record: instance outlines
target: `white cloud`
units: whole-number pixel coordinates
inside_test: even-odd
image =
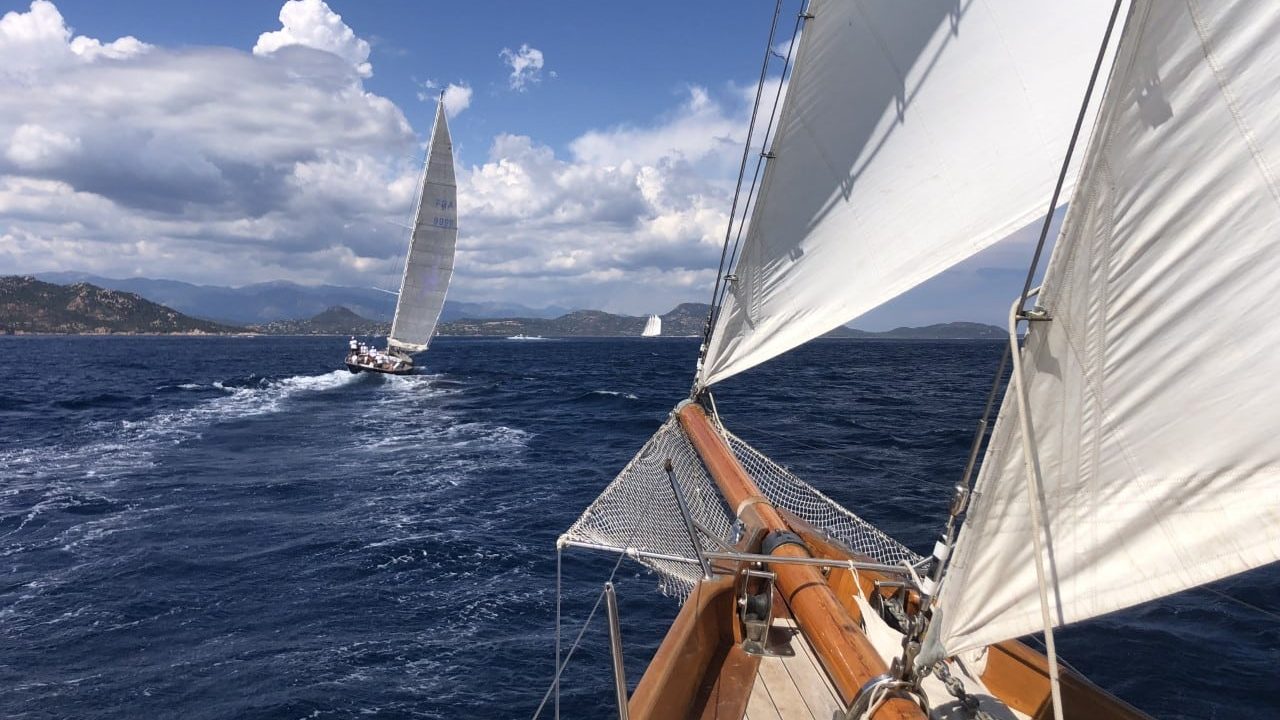
[[[98,40],[80,36],[74,37],[56,6],[46,0],[34,0],[26,13],[11,11],[0,17],[0,76],[29,85],[37,82],[41,71],[105,58],[120,59],[146,52],[152,47],[128,35],[106,44]]]
[[[741,117],[718,102],[713,101],[706,89],[695,86],[688,88],[687,100],[658,126],[621,126],[601,131],[590,131],[573,141],[570,146],[575,158],[580,161],[601,164],[617,164],[627,159],[644,163],[654,163],[665,157],[679,157],[693,162],[724,157],[740,151],[745,127]]]
[[[328,52],[338,56],[350,63],[361,77],[371,77],[372,71],[369,61],[370,47],[368,42],[356,36],[353,30],[343,22],[341,16],[331,10],[323,0],[287,0],[279,11],[279,19],[282,25],[282,30],[262,33],[253,49],[254,55],[267,55],[289,46],[298,45]]]
[[[465,110],[470,106],[473,90],[467,83],[450,83],[445,89],[443,97],[447,115],[451,118],[455,117]]]
[[[35,124],[22,124],[14,131],[5,154],[7,158],[20,168],[28,170],[42,170],[65,162],[80,149],[79,139]]]
[[[518,288],[524,302],[595,307],[625,312],[666,311],[679,300],[699,299],[711,284],[727,217],[730,186],[718,169],[727,158],[711,158],[717,147],[698,154],[700,162],[692,162],[678,150],[655,152],[654,147],[678,148],[690,122],[691,107],[687,103],[657,126],[623,131],[654,138],[653,143],[614,148],[613,153],[572,153],[568,159],[524,136],[502,135],[495,139],[487,162],[461,170],[459,177],[460,218],[464,218],[456,287],[464,287],[476,297],[503,295]],[[604,133],[589,134],[592,144],[603,144]]]
[[[525,92],[529,85],[541,82],[541,73],[544,66],[543,52],[526,44],[522,44],[516,52],[506,47],[500,52],[500,56],[511,69],[508,83],[510,88],[519,92]]]
[[[411,159],[418,140],[395,104],[364,89],[359,64],[327,51],[287,46],[263,56],[226,48],[155,49],[129,37],[109,43],[73,35],[55,6],[37,1],[27,13],[9,13],[0,20],[0,58],[23,60],[18,72],[0,71],[0,227],[5,237],[0,272],[82,269],[108,275],[135,274],[232,284],[264,280],[333,281],[353,272],[395,276],[403,256],[402,232],[391,223],[402,219],[411,203],[417,167]],[[281,12],[287,27],[298,29],[290,12]]]
[[[122,37],[110,43],[104,44],[99,40],[82,36],[76,36],[71,42],[69,46],[72,52],[85,60],[92,61],[100,58],[115,59],[125,59],[149,50],[151,46],[144,43],[131,36]]]
[[[37,2],[28,13],[11,13],[0,20],[0,58],[21,57],[27,65],[19,75],[0,70],[0,273],[79,270],[110,276],[138,274],[216,284],[237,284],[278,279],[356,285],[394,285],[401,273],[407,220],[416,190],[419,141],[397,106],[365,89],[360,58],[293,44],[254,53],[228,48],[164,48],[94,40],[77,40],[53,5]],[[706,300],[718,258],[748,105],[744,91],[691,88],[665,113],[647,122],[584,132],[561,153],[531,137],[505,134],[494,137],[486,160],[458,166],[461,237],[453,297],[463,300],[507,300],[641,313],[665,311],[678,300]],[[474,93],[467,82],[443,85],[451,115],[466,110]],[[285,28],[300,26],[282,11]]]
[[[468,83],[461,81],[457,83],[450,83],[441,90],[440,82],[430,79],[419,83],[419,89],[416,94],[418,100],[425,102],[434,101],[440,98],[443,93],[447,116],[453,119],[469,107],[473,96],[473,90]]]

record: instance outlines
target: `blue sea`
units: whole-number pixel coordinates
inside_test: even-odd
[[[340,371],[345,338],[3,337],[0,348],[0,716],[8,718],[530,718],[553,674],[555,539],[633,455],[689,388],[697,345],[688,339],[591,339],[532,342],[441,338],[421,360],[418,375],[397,378]],[[1000,342],[817,341],[728,383],[716,395],[721,414],[736,433],[918,551],[927,551],[940,528],[1001,350]],[[1280,717],[1280,572],[1274,566],[1061,632],[1061,654],[1090,678],[1159,718]],[[642,569],[625,564],[618,581],[628,673],[634,683],[677,609]],[[606,629],[597,617],[563,681],[562,717],[599,718],[613,713]],[[565,632],[576,634],[614,560],[583,551],[565,552]]]

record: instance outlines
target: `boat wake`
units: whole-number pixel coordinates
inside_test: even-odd
[[[200,436],[211,425],[282,411],[291,401],[307,394],[333,390],[354,383],[358,378],[345,371],[335,371],[317,376],[296,376],[279,379],[255,378],[219,381],[207,386],[184,385],[182,389],[216,391],[222,394],[190,406],[161,412],[142,419],[91,423],[76,437],[55,445],[0,451],[0,463],[17,481],[76,475],[106,480],[152,465],[153,452]]]

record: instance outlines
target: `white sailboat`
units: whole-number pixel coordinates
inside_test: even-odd
[[[620,717],[945,718],[1140,718],[1146,716],[1057,663],[1053,630],[1280,560],[1280,366],[1280,322],[1257,316],[1273,297],[1280,259],[1280,5],[1257,2],[988,0],[980,4],[811,1],[802,15],[803,35],[763,178],[743,244],[730,273],[723,270],[693,392],[557,543],[639,560],[685,603],[634,692],[628,695],[611,582],[605,584]],[[968,483],[986,437],[981,429],[932,554],[918,556],[747,445],[723,426],[711,395],[713,385],[852,319],[1055,208],[1060,192],[1071,200],[1041,288],[1015,295],[1008,322],[1013,373],[973,489]],[[1044,632],[1043,655],[1017,640]],[[554,696],[565,659],[558,644]],[[1132,667],[1135,676],[1163,671],[1158,667]],[[1079,134],[1090,140],[1070,161]]]
[[[661,318],[655,314],[651,314],[647,320],[644,328],[641,333],[643,337],[655,337],[661,335],[662,325]]]
[[[414,368],[412,355],[426,350],[437,326],[453,271],[457,232],[456,189],[453,152],[442,94],[438,105],[428,149],[396,308],[386,349],[382,352],[351,340],[346,359],[347,368],[354,373],[364,371],[392,374],[409,374]]]

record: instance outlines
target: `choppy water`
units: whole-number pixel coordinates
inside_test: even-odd
[[[0,338],[0,716],[18,718],[328,718],[349,717],[528,718],[551,677],[555,538],[634,453],[688,388],[696,344],[678,339],[517,342],[442,339],[428,353],[421,375],[397,378],[336,372],[345,344],[337,338]],[[734,431],[917,550],[928,549],[939,525],[1001,347],[996,343],[822,341],[728,383],[717,396],[722,414]],[[1201,589],[1063,632],[1062,654],[1094,680],[1159,717],[1280,717],[1280,622]],[[630,566],[619,581],[629,672],[635,681],[676,609],[645,574]],[[604,626],[596,625],[565,678],[565,717],[607,717],[612,700]],[[565,559],[565,627],[575,632],[611,565],[611,559],[570,552]],[[1280,613],[1280,572],[1273,567],[1214,586],[1265,611]]]

